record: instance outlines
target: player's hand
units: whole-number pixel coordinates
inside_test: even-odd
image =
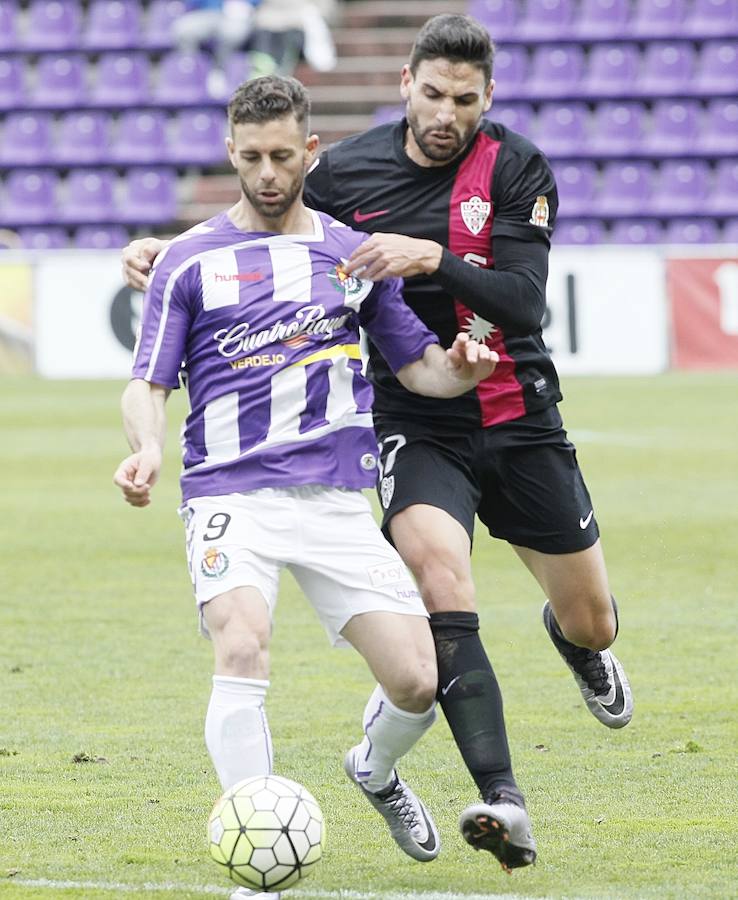
[[[404,235],[389,233],[375,233],[353,252],[344,268],[347,274],[355,273],[358,277],[374,280],[395,276],[406,277],[422,274],[431,274],[437,270],[441,260],[443,249],[439,244],[429,240],[411,238]]]
[[[499,360],[499,355],[485,344],[473,340],[466,332],[459,332],[456,337],[451,347],[447,349],[446,353],[455,375],[462,380],[482,381],[493,373]]]
[[[166,247],[167,242],[151,237],[133,240],[122,251],[121,259],[123,280],[127,286],[136,290],[145,291],[148,285],[148,276],[156,256]]]
[[[162,462],[161,451],[157,448],[138,451],[128,456],[120,463],[113,476],[114,483],[120,487],[125,501],[135,507],[146,507],[151,501],[150,492],[158,478]]]

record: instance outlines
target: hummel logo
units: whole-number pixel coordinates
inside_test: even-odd
[[[441,689],[441,695],[446,696],[449,691],[454,684],[459,680],[461,676],[459,675],[452,679],[447,686]]]
[[[356,209],[353,214],[353,218],[356,223],[359,224],[380,216],[387,214],[389,211],[388,209],[366,213],[361,213],[359,209]]]
[[[580,518],[579,523],[579,527],[583,530],[587,528],[593,516],[593,510],[590,510],[589,514],[584,518]]]

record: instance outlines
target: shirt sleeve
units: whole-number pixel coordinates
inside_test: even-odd
[[[395,374],[404,366],[421,358],[429,345],[438,343],[438,336],[431,332],[406,304],[402,295],[403,280],[399,278],[388,278],[376,283],[373,289],[362,304],[359,313],[359,322]]]

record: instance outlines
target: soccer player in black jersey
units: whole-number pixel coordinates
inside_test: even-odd
[[[368,278],[403,276],[405,300],[447,347],[460,329],[485,342],[501,357],[493,376],[455,400],[430,400],[405,391],[371,344],[369,371],[375,390],[374,419],[382,453],[378,490],[384,514],[383,529],[414,573],[430,615],[438,660],[440,704],[482,800],[463,811],[459,826],[470,845],[492,852],[507,871],[534,862],[536,849],[522,795],[513,776],[498,683],[480,639],[470,555],[475,513],[493,536],[508,541],[544,591],[543,621],[549,636],[574,675],[588,708],[605,726],[626,726],[632,714],[631,692],[623,667],[607,648],[617,635],[617,611],[610,589],[592,504],[556,405],[561,398],[556,371],[542,339],[549,246],[559,198],[546,157],[525,138],[484,117],[492,102],[493,46],[485,29],[469,16],[443,15],[430,19],[420,30],[400,79],[407,118],[346,139],[324,151],[305,182],[305,203],[372,235],[346,266]],[[123,254],[127,283],[140,287],[160,243],[133,243]]]

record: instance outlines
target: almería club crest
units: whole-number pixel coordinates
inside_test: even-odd
[[[491,210],[491,202],[482,200],[479,196],[474,195],[469,200],[460,202],[461,215],[466,226],[472,234],[477,235],[480,233],[488,218]]]

